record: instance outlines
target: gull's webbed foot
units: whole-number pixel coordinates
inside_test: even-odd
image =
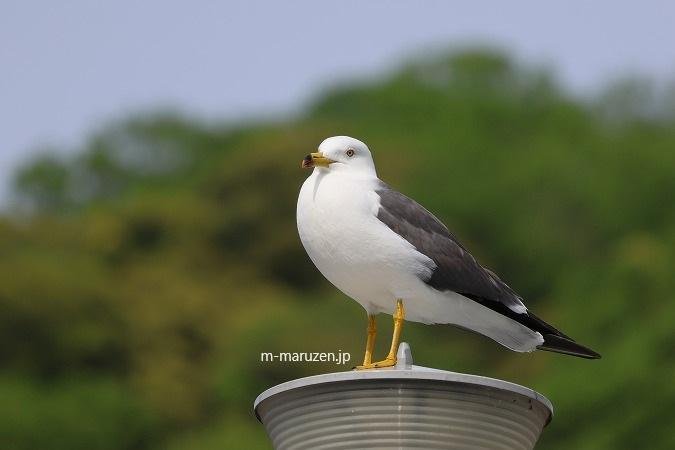
[[[362,370],[375,369],[395,366],[397,362],[396,357],[392,358],[388,357],[384,359],[384,360],[367,364],[360,365],[353,368],[356,370]]]

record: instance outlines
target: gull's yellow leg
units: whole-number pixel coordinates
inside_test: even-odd
[[[370,365],[372,361],[372,357],[375,343],[376,331],[376,327],[375,316],[368,314],[368,320],[367,337],[365,353],[364,357],[363,366]]]
[[[394,326],[390,350],[385,360],[388,361],[392,359],[395,366],[396,360],[396,355],[398,350],[405,314],[402,300],[398,299],[395,312],[393,316]]]
[[[375,316],[368,314],[368,318],[367,337],[366,346],[363,365],[354,367],[356,370],[367,368],[371,365],[372,361],[372,357],[375,343],[376,331],[376,325]]]
[[[372,357],[372,347],[369,355],[367,348],[366,352],[366,358],[364,358],[364,363],[362,366],[357,366],[356,369],[371,369],[395,366],[397,361],[396,355],[400,341],[400,337],[404,320],[405,314],[402,300],[397,300],[396,309],[393,315],[394,326],[390,350],[389,353],[385,359],[381,361],[373,363],[365,360]],[[370,336],[370,332],[369,334],[368,343],[371,343]],[[373,334],[372,345],[374,345],[374,332]],[[369,332],[370,330],[370,322],[369,324]]]

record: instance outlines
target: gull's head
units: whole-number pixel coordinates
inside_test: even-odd
[[[357,175],[372,176],[376,176],[375,168],[371,153],[366,144],[361,141],[351,137],[345,136],[336,136],[325,139],[319,146],[317,152],[307,155],[301,163],[301,167],[306,168],[318,168],[318,170],[324,170],[346,172]]]

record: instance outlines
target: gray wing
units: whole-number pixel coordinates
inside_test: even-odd
[[[409,242],[419,251],[434,261],[437,266],[428,280],[424,280],[429,286],[441,291],[452,291],[471,299],[496,312],[506,316],[529,328],[542,334],[544,341],[540,349],[593,359],[600,358],[598,353],[582,345],[578,344],[572,339],[527,310],[517,294],[493,272],[479,264],[474,258],[437,218],[415,201],[381,183],[376,192],[380,196],[381,202],[377,217],[391,229]]]
[[[392,230],[413,245],[417,250],[433,260],[436,265],[431,277],[424,282],[438,291],[452,291],[463,295],[500,312],[505,314],[504,305],[509,309],[508,314],[527,312],[519,296],[493,272],[479,264],[475,259],[447,228],[436,217],[415,201],[392,189],[382,182],[376,191],[381,200],[377,218]]]

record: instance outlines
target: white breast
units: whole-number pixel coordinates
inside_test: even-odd
[[[377,219],[380,198],[374,191],[378,183],[377,179],[351,178],[347,175],[317,169],[304,183],[300,192],[297,208],[297,222],[300,238],[310,258],[325,277],[340,290],[360,303],[369,313],[392,312],[397,298],[407,298],[412,286],[418,287],[421,279],[430,276],[433,261],[415,250],[413,246],[392,231]]]

